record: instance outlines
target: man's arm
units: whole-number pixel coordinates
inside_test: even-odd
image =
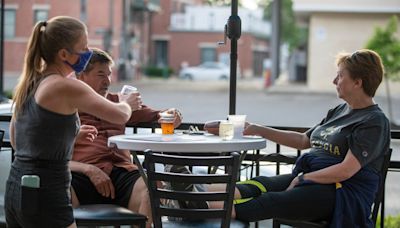
[[[15,141],[14,134],[15,124],[14,117],[12,117],[11,120],[9,130],[9,134],[11,146],[15,149],[16,149],[15,145]]]
[[[142,109],[134,111],[131,116],[128,122],[130,124],[147,123],[151,122],[155,122],[159,119],[158,112],[159,114],[160,110],[155,110],[145,105],[142,105]]]
[[[103,171],[97,167],[93,165],[79,162],[75,161],[71,161],[70,160],[69,165],[70,170],[74,172],[81,173],[87,176],[96,188],[96,189],[102,196],[107,197],[111,197],[113,200],[115,197],[115,190],[111,180],[107,174]]]

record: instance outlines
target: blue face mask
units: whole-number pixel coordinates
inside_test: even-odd
[[[76,53],[70,52],[77,55],[79,55],[79,58],[77,62],[73,64],[71,64],[67,61],[64,62],[71,67],[74,70],[76,74],[80,74],[86,67],[89,62],[90,59],[93,53],[93,51],[92,50],[88,50],[88,51],[80,53]]]

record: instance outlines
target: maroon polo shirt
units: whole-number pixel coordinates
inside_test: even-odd
[[[86,139],[76,140],[72,160],[75,161],[94,165],[101,169],[109,175],[111,173],[113,166],[121,167],[131,171],[137,169],[136,165],[132,164],[129,150],[120,150],[115,147],[111,148],[107,146],[107,141],[109,137],[116,135],[125,134],[125,125],[114,124],[98,118],[86,113],[79,112],[80,121],[82,125],[92,125],[96,127],[98,131],[97,138],[92,142]],[[134,124],[157,121],[159,110],[154,110],[144,105],[141,110],[133,111],[129,123]],[[115,102],[120,102],[117,94],[108,93],[106,97],[109,100]]]

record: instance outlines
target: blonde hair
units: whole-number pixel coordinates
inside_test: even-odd
[[[54,63],[59,50],[64,49],[73,50],[74,45],[78,42],[82,35],[87,32],[86,26],[79,20],[71,17],[63,16],[59,16],[53,18],[48,21],[42,21],[37,23],[34,27],[28,43],[25,55],[23,70],[15,90],[13,101],[13,105],[15,105],[13,116],[17,117],[18,113],[22,110],[26,101],[34,92],[40,81],[43,77],[42,73],[46,66]]]
[[[384,67],[382,63],[381,57],[375,52],[371,50],[366,49],[362,49],[352,53],[339,53],[336,59],[337,67],[341,64],[348,70],[352,79],[362,79],[362,84],[363,90],[369,97],[374,97],[375,93],[381,82],[384,75]]]

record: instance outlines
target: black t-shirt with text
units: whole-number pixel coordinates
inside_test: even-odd
[[[376,171],[380,170],[383,160],[382,154],[388,150],[390,142],[390,126],[388,120],[378,105],[374,105],[361,109],[352,109],[346,104],[342,104],[330,110],[325,118],[318,124],[306,132],[307,136],[310,138],[311,148],[310,153],[314,153],[320,156],[326,156],[335,157],[343,160],[349,149],[360,163],[362,167],[369,167]]]

